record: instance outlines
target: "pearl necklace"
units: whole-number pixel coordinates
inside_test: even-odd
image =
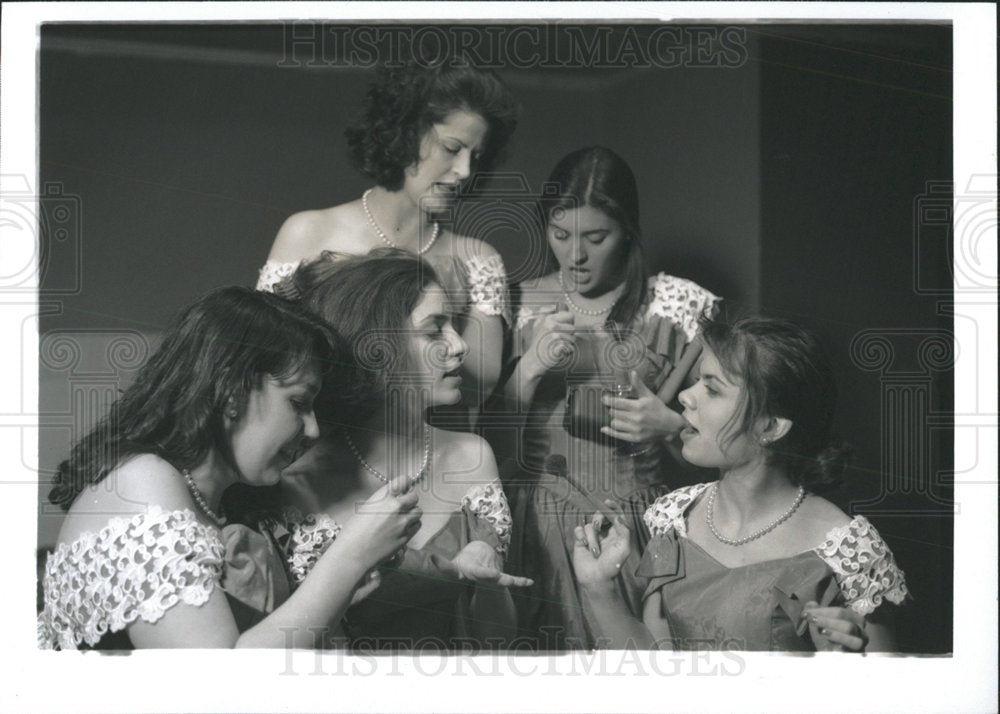
[[[398,249],[398,246],[389,239],[379,226],[370,210],[368,203],[368,198],[373,189],[370,188],[362,194],[362,205],[367,220],[370,226],[380,239],[389,247]],[[417,256],[427,253],[434,244],[439,235],[440,227],[440,223],[436,220],[433,225],[433,230],[432,235],[428,243],[424,246],[416,251]]]
[[[192,497],[201,510],[212,520],[219,526],[225,525],[226,519],[215,513],[208,505],[206,500],[196,485],[188,470],[184,469],[181,473]]]
[[[614,305],[614,302],[605,308],[598,310],[587,309],[579,307],[572,299],[566,287],[561,268],[558,272],[560,286],[570,308],[577,313],[590,316],[599,316],[610,312]]]
[[[388,483],[390,478],[370,465],[363,457],[359,450],[354,443],[347,431],[343,431],[343,436],[347,445],[355,457],[366,470],[384,483]],[[424,451],[422,463],[420,468],[414,475],[405,477],[412,483],[415,483],[423,477],[428,467],[430,459],[431,445],[430,430],[424,426]]]
[[[719,483],[715,483],[708,497],[706,516],[706,522],[711,532],[720,542],[732,546],[739,546],[760,538],[776,528],[792,516],[804,499],[806,492],[803,486],[799,487],[797,496],[791,507],[782,515],[765,527],[743,538],[737,539],[730,539],[722,535],[717,529],[714,523],[714,505]]]

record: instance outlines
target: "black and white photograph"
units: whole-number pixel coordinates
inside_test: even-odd
[[[4,427],[10,652],[2,711],[898,711],[989,711],[996,696],[996,12],[985,4],[610,3],[598,4],[383,3],[3,4],[2,299],[6,361]]]

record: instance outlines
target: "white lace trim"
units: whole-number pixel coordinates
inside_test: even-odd
[[[898,605],[904,601],[908,594],[903,571],[896,565],[893,555],[880,535],[868,520],[862,516],[856,516],[850,523],[833,529],[828,533],[826,541],[814,550],[833,570],[848,606],[860,614],[867,615],[873,612],[885,598]]]
[[[462,505],[492,525],[498,537],[500,544],[497,549],[501,554],[506,554],[511,540],[512,520],[509,505],[499,479],[486,484],[480,484],[470,489],[463,498]]]
[[[654,296],[647,307],[647,315],[666,318],[681,327],[690,342],[698,333],[698,322],[701,317],[710,315],[716,303],[722,299],[690,280],[661,273],[649,279]]]
[[[515,329],[522,329],[534,320],[546,314],[551,314],[553,310],[551,306],[547,307],[534,307],[525,305],[521,305],[518,309],[515,321]]]
[[[505,269],[501,256],[493,254],[487,257],[472,256],[464,262],[468,276],[469,301],[471,306],[489,316],[503,316],[505,320],[510,321],[510,302]]]
[[[289,571],[296,583],[301,583],[342,530],[342,526],[325,513],[310,514],[305,516],[296,509],[290,508],[285,510],[284,516],[290,535],[290,550],[288,554]]]
[[[886,599],[898,605],[908,596],[904,573],[896,564],[891,552],[873,525],[862,516],[856,516],[849,524],[830,529],[824,542],[813,550],[833,571],[848,607],[863,615],[869,615]],[[644,521],[652,536],[662,536],[672,530],[680,537],[687,537],[685,512],[709,484],[698,484],[678,489],[659,498],[644,513]]]
[[[268,259],[260,269],[257,283],[255,289],[264,292],[274,292],[274,286],[282,280],[293,273],[299,266],[300,262],[284,262]]]
[[[48,558],[43,582],[45,606],[38,618],[37,631],[39,648],[77,649],[82,641],[94,646],[106,632],[122,631],[138,618],[150,623],[158,621],[168,609],[179,603],[196,606],[205,603],[221,579],[225,550],[218,533],[212,528],[198,522],[193,512],[186,509],[166,512],[152,505],[145,513],[128,518],[114,518],[98,533],[82,533],[72,544],[61,543]]]
[[[687,533],[685,515],[686,511],[698,497],[710,484],[703,483],[682,487],[662,496],[652,503],[644,514],[643,520],[653,537],[662,536],[673,530],[681,537],[686,537]]]

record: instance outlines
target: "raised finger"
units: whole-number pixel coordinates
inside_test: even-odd
[[[607,519],[603,512],[598,511],[593,514],[591,518],[591,522],[596,530],[598,532],[604,528],[607,521]]]
[[[595,557],[599,556],[601,552],[598,533],[592,521],[584,525],[583,529],[587,540],[588,548]]]
[[[585,531],[583,526],[576,526],[574,529],[574,548],[581,548],[590,551],[590,549]]]

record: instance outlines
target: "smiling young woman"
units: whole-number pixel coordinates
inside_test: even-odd
[[[49,499],[68,512],[44,575],[44,608],[38,619],[39,645],[44,648],[313,647],[313,629],[335,625],[357,591],[371,587],[365,575],[404,544],[420,525],[417,497],[404,483],[387,486],[360,510],[374,514],[347,522],[335,546],[317,555],[310,575],[292,592],[276,545],[257,530],[227,521],[220,506],[225,492],[239,486],[255,491],[278,482],[282,469],[320,435],[313,406],[322,384],[338,360],[327,326],[281,298],[241,288],[223,288],[207,295],[183,312],[131,387],[111,407],[107,416],[75,446],[70,458],[61,464]],[[293,542],[311,539],[316,523],[288,523]]]
[[[439,218],[454,205],[462,185],[476,170],[488,170],[497,160],[516,125],[516,105],[499,76],[450,57],[433,62],[411,62],[399,68],[380,67],[358,122],[346,131],[355,167],[375,184],[355,200],[325,209],[304,211],[290,216],[281,227],[258,279],[257,289],[270,290],[284,277],[292,273],[300,263],[329,250],[338,255],[362,255],[381,247],[398,248],[422,256],[433,266],[457,305],[456,324],[471,348],[463,367],[462,404],[472,407],[482,402],[494,388],[500,373],[504,320],[510,322],[505,269],[497,251],[476,237],[460,235]]]

